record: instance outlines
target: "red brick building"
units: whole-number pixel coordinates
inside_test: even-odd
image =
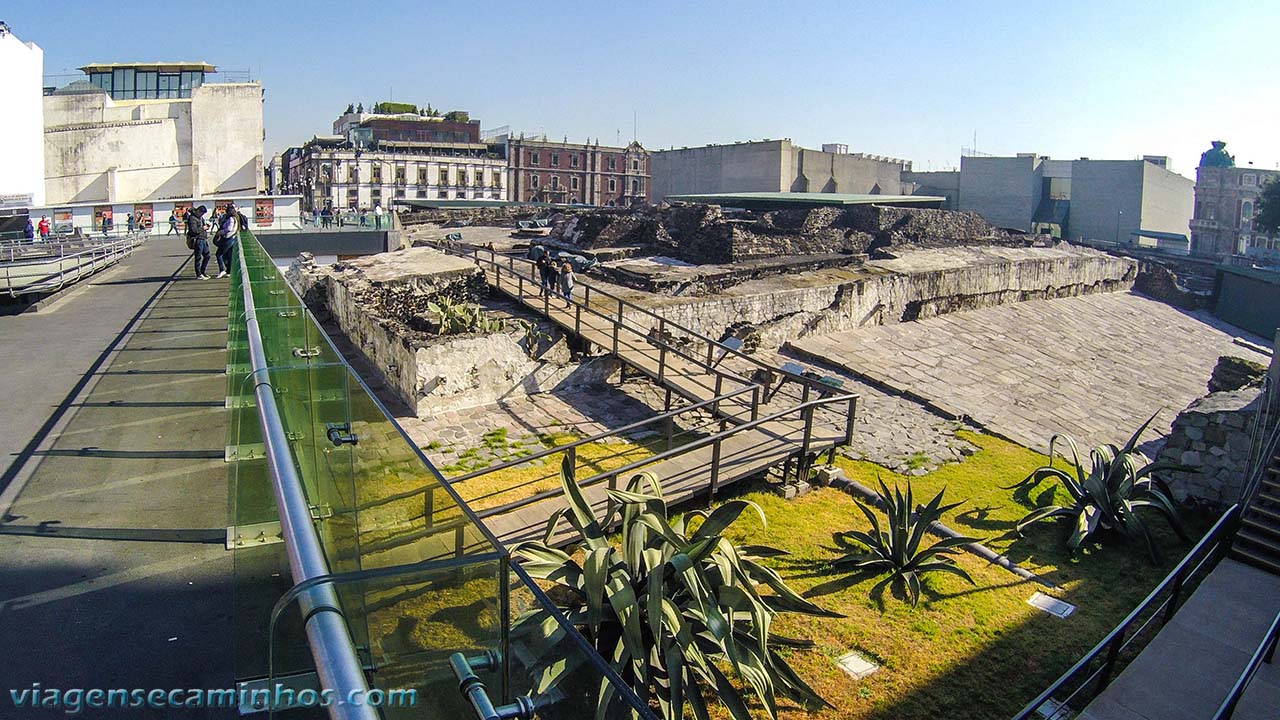
[[[599,206],[628,206],[640,202],[647,202],[650,196],[650,180],[649,153],[636,141],[624,148],[603,146],[596,144],[576,144],[518,137],[507,138],[508,186],[510,199],[519,202],[581,203]]]

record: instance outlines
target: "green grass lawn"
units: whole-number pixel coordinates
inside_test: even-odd
[[[976,580],[976,588],[949,574],[929,578],[916,609],[891,590],[869,594],[880,578],[859,578],[832,572],[827,564],[838,555],[832,534],[851,529],[869,529],[850,496],[824,487],[790,502],[763,491],[744,495],[762,506],[770,524],[763,531],[755,521],[741,520],[730,532],[735,541],[768,544],[791,552],[772,563],[792,587],[847,617],[840,619],[782,616],[774,625],[779,634],[814,639],[817,649],[790,653],[792,666],[836,707],[813,714],[819,718],[998,718],[1011,716],[1095,644],[1135,607],[1190,547],[1154,521],[1160,537],[1170,543],[1167,562],[1153,567],[1141,546],[1116,544],[1075,559],[1066,552],[1062,525],[1043,524],[1029,528],[1023,539],[1010,534],[1015,522],[1036,505],[1051,502],[1056,492],[1047,486],[1027,494],[1004,489],[1044,462],[1044,456],[987,435],[965,434],[981,450],[961,463],[948,465],[911,481],[919,503],[945,487],[949,501],[968,500],[943,520],[955,530],[984,539],[987,545],[1056,583],[1060,589],[1048,592],[1078,606],[1076,613],[1065,620],[1042,613],[1025,603],[1034,591],[1046,589],[963,552],[957,560]],[[837,460],[849,476],[873,488],[880,477],[891,487],[907,479],[868,462]],[[857,682],[837,668],[833,660],[853,649],[883,665],[876,674]],[[1208,527],[1202,518],[1188,518],[1193,537]],[[786,713],[795,717],[809,716],[794,706]],[[1065,490],[1056,490],[1059,502],[1066,502]]]

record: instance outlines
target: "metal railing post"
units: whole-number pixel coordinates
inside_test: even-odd
[[[719,476],[719,469],[721,454],[721,441],[718,437],[714,442],[713,447],[710,471],[711,475],[710,480],[708,504],[714,502],[718,486]]]
[[[751,417],[752,422],[758,418],[761,387],[758,384],[753,386],[752,392],[751,411]]]
[[[844,445],[848,446],[852,444],[857,405],[857,397],[855,396],[848,401],[848,411],[846,421]]]
[[[802,412],[804,423],[803,435],[800,461],[797,470],[797,480],[804,480],[808,469],[814,411],[813,406],[805,406]]]
[[[1185,566],[1178,569],[1171,591],[1171,594],[1162,620],[1161,625],[1165,625],[1172,619],[1178,608],[1178,603],[1185,579],[1186,570]]]
[[[665,380],[665,362],[667,350],[667,344],[665,338],[665,321],[660,319],[658,329],[659,357],[658,380],[660,384]]]
[[[434,486],[427,486],[424,495],[424,506],[425,528],[429,529],[433,526],[434,506]]]
[[[716,399],[712,406],[712,415],[719,415],[719,398],[722,393],[722,386],[724,377],[722,373],[716,371],[716,377],[713,394]]]
[[[1108,647],[1107,655],[1099,679],[1099,684],[1097,692],[1100,692],[1108,686],[1114,671],[1116,663],[1127,632],[1127,627],[1116,634],[1112,642]]]

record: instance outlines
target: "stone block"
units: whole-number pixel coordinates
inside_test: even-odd
[[[1186,439],[1197,440],[1204,438],[1204,428],[1193,426],[1188,426],[1183,428],[1182,429]],[[1171,443],[1174,438],[1171,437]]]
[[[1190,467],[1197,467],[1201,465],[1201,454],[1195,450],[1183,452],[1180,457],[1180,463],[1185,466]]]

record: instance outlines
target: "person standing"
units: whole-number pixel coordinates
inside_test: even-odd
[[[380,204],[376,204],[374,209],[375,221],[375,229],[381,229],[383,214],[383,210]]]
[[[45,216],[43,214],[37,227],[37,231],[39,234],[42,241],[48,241],[51,234],[51,225],[49,219]]]
[[[127,217],[127,231],[130,235],[134,232],[135,226],[135,220],[133,215],[129,214]]]
[[[571,306],[571,298],[575,280],[574,272],[571,263],[565,262],[561,268],[559,276],[560,288],[567,307]]]
[[[231,268],[238,240],[240,228],[240,220],[239,215],[234,204],[228,204],[220,222],[214,241],[216,249],[216,258],[219,270],[217,278],[222,278],[227,276]]]
[[[187,217],[187,232],[188,245],[193,251],[193,259],[195,274],[198,279],[210,279],[205,273],[209,259],[208,235],[203,215],[207,212],[206,206],[202,205],[188,212]]]
[[[35,235],[35,229],[29,215],[25,223],[24,236],[26,240],[33,242]]]
[[[168,219],[169,226],[169,230],[166,236],[172,234],[177,234],[178,228],[178,220],[175,213],[175,210],[172,210]]]
[[[548,283],[550,261],[546,254],[541,254],[535,263],[539,279],[540,295],[547,294],[549,288]]]

